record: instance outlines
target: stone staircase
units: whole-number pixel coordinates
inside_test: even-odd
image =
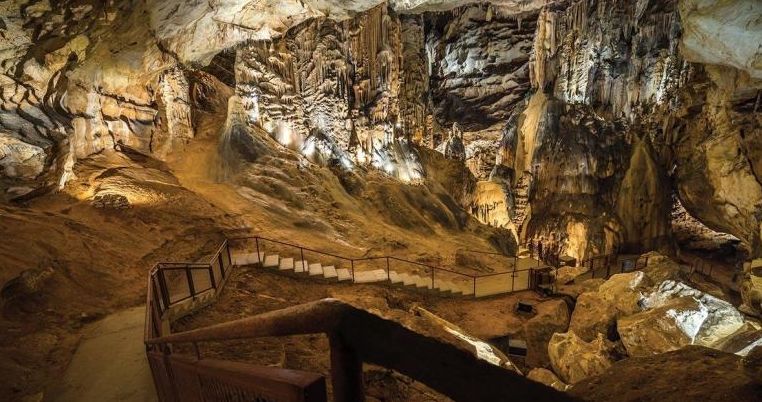
[[[361,270],[356,270],[353,276],[350,269],[340,268],[330,265],[325,266],[318,262],[303,261],[288,257],[282,257],[276,254],[232,252],[233,265],[240,266],[257,266],[262,269],[266,269],[295,274],[307,277],[332,281],[362,284],[363,283],[379,283],[386,282],[397,285],[435,292],[444,296],[474,296],[474,282],[469,278],[464,276],[463,280],[455,280],[434,278],[433,283],[431,275],[420,275],[416,273],[391,270],[387,273],[385,269]]]

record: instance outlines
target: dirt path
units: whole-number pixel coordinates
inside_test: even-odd
[[[143,335],[145,307],[135,307],[110,315],[88,328],[60,384],[54,388],[46,400],[60,402],[76,401],[80,402],[121,401],[140,402],[157,400],[143,345]]]

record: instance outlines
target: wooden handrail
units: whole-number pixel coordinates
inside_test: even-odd
[[[517,372],[488,362],[480,358],[478,353],[428,330],[425,335],[397,321],[382,317],[335,299],[325,299],[254,316],[146,341],[152,344],[189,343],[322,333],[328,335],[331,347],[331,368],[335,400],[342,402],[363,401],[361,377],[357,371],[362,369],[362,362],[376,364],[402,373],[455,400],[482,401],[509,400],[558,401],[575,400],[568,395],[527,379]]]

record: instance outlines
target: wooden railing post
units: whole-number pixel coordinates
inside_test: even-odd
[[[195,293],[195,289],[193,281],[193,277],[190,268],[186,266],[185,268],[186,276],[188,284],[188,287],[191,297],[195,299],[196,294]]]
[[[355,272],[354,263],[354,259],[351,259],[350,261],[351,265],[351,269],[352,281],[354,284],[355,280]]]
[[[225,246],[226,252],[228,256],[228,268],[230,268],[233,264],[232,260],[232,256],[229,243],[226,238],[225,242]],[[226,271],[225,267],[221,268],[222,274],[221,273],[223,279],[225,276],[225,269]]]
[[[391,283],[390,272],[390,260],[388,256],[386,258],[387,277],[387,278],[390,283]]]
[[[159,278],[159,286],[161,291],[161,295],[164,302],[165,310],[169,309],[170,303],[170,297],[167,286],[165,277],[164,272],[160,267],[157,271]]]
[[[210,265],[209,268],[209,275],[210,281],[212,288],[216,290],[217,289],[215,277],[214,276],[213,265]]]
[[[218,256],[218,261],[220,269],[221,277],[222,280],[224,278],[224,274],[225,268],[224,259],[222,255],[222,253],[221,252]],[[210,264],[210,272],[213,272],[213,265]],[[215,282],[214,280],[213,280],[212,281],[213,286]],[[233,260],[228,260],[231,261]]]
[[[356,352],[343,341],[339,335],[335,334],[330,334],[329,336],[331,367],[331,376],[333,387],[334,402],[359,402],[364,401],[363,374],[362,365],[362,361]]]

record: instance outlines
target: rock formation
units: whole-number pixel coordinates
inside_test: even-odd
[[[484,223],[512,229],[520,239],[538,238],[557,243],[562,252],[578,259],[613,250],[640,250],[670,245],[676,223],[669,212],[675,201],[694,219],[691,225],[732,234],[721,241],[738,241],[753,254],[759,255],[761,188],[757,173],[760,155],[760,50],[752,45],[762,32],[759,2],[744,0],[728,3],[710,0],[630,1],[618,0],[494,1],[489,4],[464,5],[462,1],[364,1],[339,4],[312,1],[252,2],[233,0],[214,6],[193,3],[122,0],[95,4],[6,2],[3,6],[3,89],[0,117],[0,162],[3,198],[10,199],[39,188],[51,190],[66,184],[77,160],[122,144],[161,158],[180,153],[195,134],[191,93],[201,70],[230,85],[241,99],[249,122],[316,163],[352,169],[357,165],[376,168],[407,183],[425,178],[416,147],[436,148],[465,162],[478,184],[462,205]],[[461,127],[459,137],[449,130],[454,124]],[[729,50],[727,43],[743,43]]]
[[[553,335],[548,346],[548,351],[553,369],[566,383],[574,384],[588,377],[601,374],[610,367],[614,360],[612,356],[615,347],[601,336],[591,342],[586,342],[578,337],[574,332],[570,331],[565,333],[557,333]]]

